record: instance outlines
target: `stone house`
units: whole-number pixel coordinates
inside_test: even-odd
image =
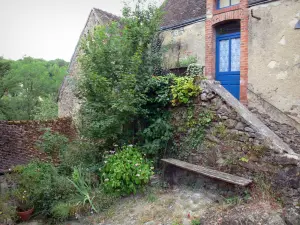
[[[113,21],[119,20],[119,17],[112,14],[99,9],[93,8],[90,13],[80,36],[74,52],[70,61],[68,72],[68,76],[65,77],[62,85],[59,91],[58,102],[58,114],[60,118],[65,117],[70,117],[74,118],[79,108],[79,102],[74,93],[75,89],[75,85],[76,79],[80,78],[80,66],[78,62],[78,58],[80,53],[80,43],[81,39],[85,37],[88,33],[92,31],[95,26],[101,25],[105,25]]]
[[[161,28],[163,43],[168,49],[165,56],[165,66],[169,68],[178,67],[178,60],[189,55],[196,57],[199,64],[205,66],[205,76],[209,79],[220,81],[225,88],[242,103],[257,112],[268,115],[275,121],[295,127],[300,131],[300,33],[299,26],[300,22],[300,1],[296,0],[167,0],[164,9],[166,13]],[[59,117],[70,116],[78,107],[74,95],[70,88],[72,77],[78,77],[78,67],[77,60],[79,45],[77,45],[70,64],[69,75],[65,80],[59,95]],[[81,36],[85,35],[94,25],[103,24],[117,19],[117,16],[93,8]]]

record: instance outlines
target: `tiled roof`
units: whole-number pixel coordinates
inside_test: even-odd
[[[248,2],[249,6],[254,5],[261,4],[274,1],[278,1],[276,0],[248,0]]]
[[[116,21],[120,19],[119,17],[115,15],[105,11],[95,8],[93,8],[93,10],[98,19],[103,21],[105,23],[112,21]]]
[[[168,26],[177,25],[186,21],[188,21],[192,19],[199,18],[205,16],[206,12],[206,0],[166,0],[165,4],[163,8],[165,12],[165,13],[162,26]]]

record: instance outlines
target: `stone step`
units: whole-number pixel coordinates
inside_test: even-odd
[[[170,158],[168,159],[162,159],[163,162],[172,165],[176,166],[180,168],[194,172],[203,175],[216,179],[224,181],[229,183],[238,185],[242,186],[246,186],[253,182],[252,181],[252,180],[241,177],[234,175],[226,173],[211,169],[196,165],[175,159]]]

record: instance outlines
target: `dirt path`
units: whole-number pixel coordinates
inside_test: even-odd
[[[186,187],[177,187],[171,190],[151,189],[147,194],[125,198],[120,201],[108,211],[99,215],[88,217],[81,221],[80,224],[115,225],[192,225],[197,224],[196,221],[202,221],[198,224],[204,224],[239,225],[250,224],[257,225],[261,224],[266,225],[283,225],[285,224],[281,217],[281,212],[279,208],[275,209],[266,201],[252,201],[248,204],[242,203],[235,205],[226,203],[218,193],[201,189],[190,189]]]

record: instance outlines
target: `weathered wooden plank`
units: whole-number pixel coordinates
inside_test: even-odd
[[[173,159],[169,158],[171,159],[162,159],[163,162],[176,166],[180,168],[184,169],[200,174],[213,178],[221,180],[232,184],[236,184],[242,186],[246,186],[253,182],[252,181],[252,180],[241,177],[234,175],[226,173],[211,169],[196,165],[185,162],[179,160]]]

